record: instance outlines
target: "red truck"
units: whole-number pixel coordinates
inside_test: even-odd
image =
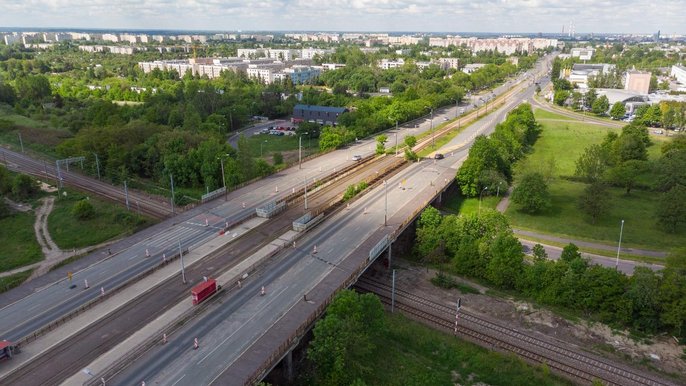
[[[7,358],[8,359],[12,358],[13,355],[17,352],[16,347],[12,342],[5,340],[1,340],[0,343],[0,360]]]
[[[216,279],[208,279],[207,281],[203,281],[192,288],[191,293],[192,297],[193,305],[197,305],[216,292],[217,290]]]

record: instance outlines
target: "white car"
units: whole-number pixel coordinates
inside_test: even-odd
[[[353,155],[352,158],[352,160],[356,161],[360,161],[362,158],[362,156],[360,155]]]

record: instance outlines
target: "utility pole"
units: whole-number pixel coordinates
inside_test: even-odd
[[[621,243],[623,231],[624,220],[621,220],[620,233],[618,246],[617,251],[616,262],[615,267],[617,271],[618,268],[618,264],[620,251],[621,247]]]
[[[174,201],[175,197],[174,196],[174,185],[173,176],[170,172],[171,191],[171,202],[172,214],[175,214]]]
[[[391,313],[394,313],[395,295],[395,269],[393,269],[392,274],[392,294]]]
[[[21,148],[21,152],[24,153],[24,149],[23,142],[21,134],[21,132],[18,132],[19,139]]]
[[[388,185],[386,180],[384,180],[385,199],[385,203],[384,222],[384,226],[387,226],[387,220],[388,202],[388,198],[387,194],[388,192],[387,187]]]
[[[228,199],[228,193],[226,185],[225,174],[223,161],[224,159],[223,155],[220,159],[221,168],[223,184],[225,192],[225,201],[229,200]]]
[[[129,199],[127,186],[127,182],[128,181],[124,180],[124,184],[125,198],[127,209],[128,210],[130,210]]]
[[[396,119],[396,125],[395,140],[396,144],[395,145],[395,151],[396,157],[398,154],[398,122]]]
[[[307,200],[307,178],[305,179],[304,196],[304,209],[306,210],[308,209]]]
[[[97,153],[93,153],[95,156],[96,164],[98,179],[99,180],[101,179],[99,163],[99,161]]]
[[[181,246],[181,242],[179,238],[178,243],[179,254],[180,260],[181,270],[182,280],[183,284],[186,284],[185,269],[184,270],[183,256]]]

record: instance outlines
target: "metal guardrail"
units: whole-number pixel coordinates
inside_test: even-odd
[[[277,203],[276,201],[271,201],[265,205],[256,209],[256,213],[258,217],[266,218],[270,218],[286,209],[286,202],[282,201]]]
[[[213,199],[220,196],[226,192],[226,187],[222,187],[213,191],[202,195],[201,198],[201,202],[204,203]]]

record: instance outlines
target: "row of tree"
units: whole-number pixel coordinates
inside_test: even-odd
[[[452,272],[487,281],[498,288],[517,291],[545,304],[565,307],[593,317],[616,326],[630,327],[646,333],[668,332],[679,337],[686,337],[686,251],[679,251],[666,260],[666,268],[658,272],[638,266],[630,278],[615,269],[592,264],[581,257],[576,246],[572,244],[565,247],[559,260],[553,261],[548,259],[543,248],[539,245],[535,246],[533,264],[525,260],[521,244],[513,234],[504,216],[496,211],[488,210],[482,211],[480,215],[442,216],[436,208],[429,207],[422,214],[417,224],[415,251],[417,256],[427,262],[438,264]]]
[[[477,137],[470,149],[468,157],[459,169],[456,176],[457,181],[464,196],[475,197],[482,193],[493,194],[499,189],[506,189],[512,181],[512,166],[514,162],[522,157],[531,147],[535,142],[540,132],[540,128],[535,120],[531,106],[527,104],[522,104],[509,113],[505,121],[496,125],[494,133],[488,137],[482,135]]]

